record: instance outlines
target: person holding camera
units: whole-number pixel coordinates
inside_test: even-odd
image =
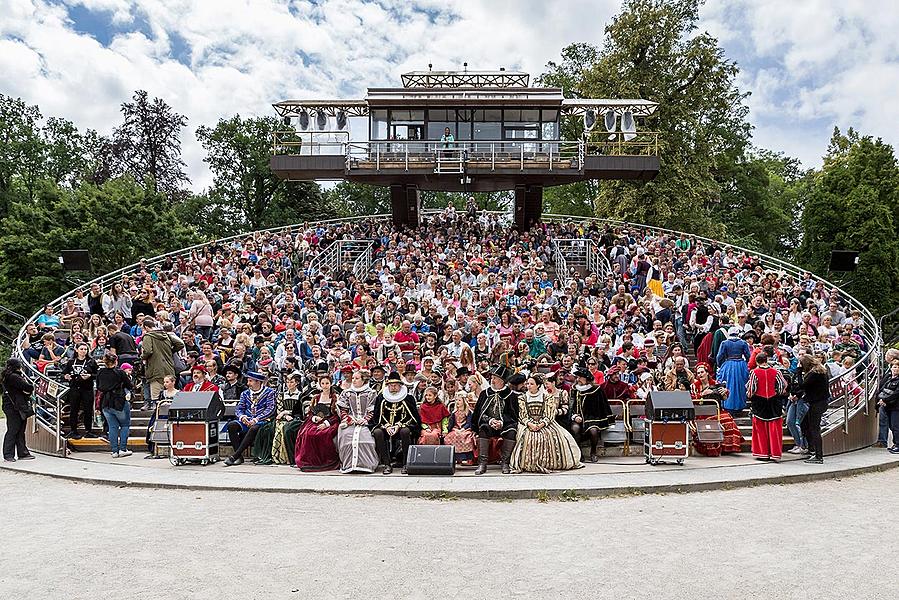
[[[21,360],[14,358],[8,359],[0,377],[0,384],[2,384],[2,408],[7,420],[7,429],[3,442],[3,459],[9,463],[18,460],[29,460],[34,458],[27,448],[25,440],[25,428],[27,419],[35,414],[29,402],[30,394],[34,391],[34,387],[30,380],[24,375]]]

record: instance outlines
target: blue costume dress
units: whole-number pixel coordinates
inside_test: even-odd
[[[726,385],[729,393],[723,404],[724,409],[730,411],[740,411],[744,409],[747,403],[746,385],[749,378],[749,372],[747,362],[751,355],[751,350],[748,344],[742,339],[731,337],[721,343],[716,358],[716,364],[719,365],[716,378],[719,383]]]

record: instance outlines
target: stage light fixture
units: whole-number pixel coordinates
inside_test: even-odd
[[[584,114],[584,125],[585,131],[589,132],[595,127],[597,119],[596,118],[596,112],[592,109],[587,109]]]
[[[636,123],[633,114],[633,112],[628,110],[623,113],[621,123],[621,130],[624,134],[623,137],[624,141],[630,141],[636,137]]]

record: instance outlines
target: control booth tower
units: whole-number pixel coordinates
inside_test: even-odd
[[[658,134],[644,130],[658,103],[641,99],[565,99],[561,88],[531,87],[527,73],[503,71],[466,71],[456,72],[421,71],[402,74],[403,88],[370,88],[364,100],[289,100],[273,104],[285,127],[274,134],[271,167],[277,176],[286,180],[345,180],[390,188],[393,217],[396,226],[416,226],[419,221],[420,190],[464,192],[514,190],[514,222],[521,231],[541,217],[543,188],[590,179],[652,180],[659,171]],[[562,124],[575,119],[566,130],[584,131],[577,139],[561,139]]]

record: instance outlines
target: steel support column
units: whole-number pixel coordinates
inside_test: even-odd
[[[542,197],[543,187],[538,185],[520,185],[515,187],[514,212],[514,218],[515,226],[520,232],[529,229],[540,217],[542,213]]]
[[[416,228],[419,224],[420,193],[417,187],[400,184],[390,185],[391,202],[393,221],[395,227],[402,228]]]

